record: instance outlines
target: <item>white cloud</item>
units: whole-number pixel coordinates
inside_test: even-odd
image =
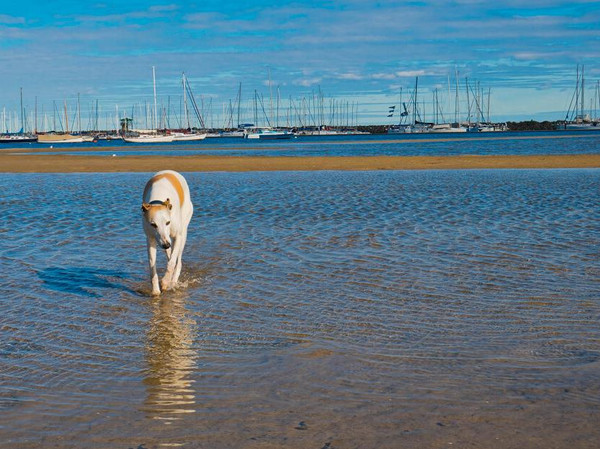
[[[360,80],[364,79],[364,76],[356,73],[346,73],[338,75],[335,77],[342,80]]]
[[[394,74],[390,73],[376,73],[370,76],[376,80],[393,80],[397,78],[398,77]]]
[[[395,72],[395,76],[401,78],[406,77],[410,77],[423,76],[427,74],[428,73],[424,70],[409,70],[405,71],[399,71]]]
[[[308,78],[298,79],[293,82],[294,85],[296,85],[304,87],[309,87],[317,85],[321,83],[322,82],[322,78],[318,77],[314,77],[312,78]]]
[[[0,14],[0,24],[3,25],[16,25],[25,24],[25,18],[21,17],[17,17],[8,15]]]

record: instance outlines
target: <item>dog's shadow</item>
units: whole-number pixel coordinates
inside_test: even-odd
[[[116,289],[129,291],[135,293],[124,281],[131,276],[124,271],[102,269],[83,267],[50,267],[43,270],[38,271],[38,275],[44,284],[46,288],[63,293],[68,293],[90,297],[99,297],[103,296],[95,291],[99,289]]]

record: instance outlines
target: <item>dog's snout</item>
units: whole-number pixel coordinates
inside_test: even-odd
[[[168,242],[166,242],[162,244],[162,248],[165,249],[165,250],[170,248],[171,246],[172,245]]]

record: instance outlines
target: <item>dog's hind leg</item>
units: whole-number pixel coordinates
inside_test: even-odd
[[[159,281],[156,266],[156,259],[157,253],[156,242],[152,239],[147,239],[147,246],[149,267],[152,286],[152,295],[159,295],[161,292],[159,285]]]

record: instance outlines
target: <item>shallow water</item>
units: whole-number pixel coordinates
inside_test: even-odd
[[[598,447],[600,406],[600,170],[478,170],[473,171],[220,173],[186,173],[196,208],[185,253],[181,288],[157,299],[148,296],[144,239],[139,216],[141,193],[149,174],[3,175],[0,180],[2,212],[0,259],[0,417],[0,448],[74,447],[348,448],[449,447]]]

